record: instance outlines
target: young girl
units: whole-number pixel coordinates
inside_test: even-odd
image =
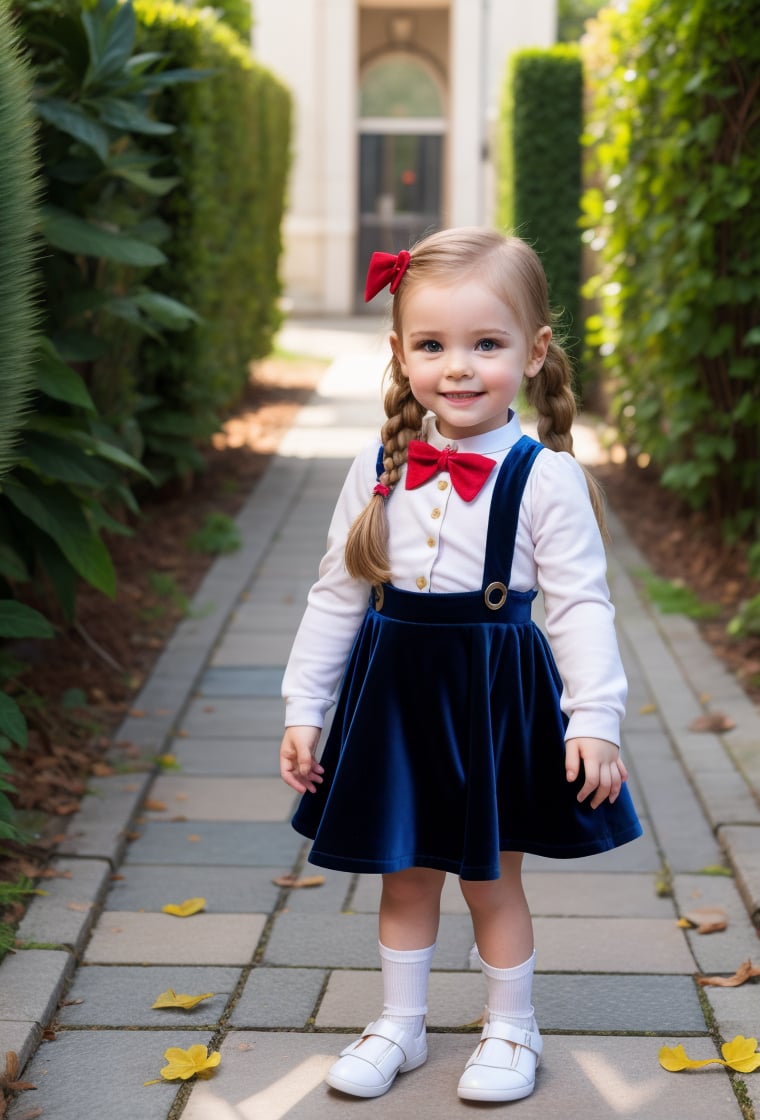
[[[572,457],[571,426],[575,410],[568,359],[552,337],[545,276],[536,254],[521,240],[478,228],[438,232],[398,255],[373,254],[367,284],[367,300],[389,283],[394,297],[389,378],[381,440],[364,449],[351,467],[330,527],[328,546],[282,682],[288,711],[280,755],[282,778],[303,796],[292,824],[313,841],[310,861],[329,868],[384,876],[378,924],[385,1008],[329,1070],[328,1085],[358,1097],[377,1097],[389,1089],[397,1073],[415,1069],[426,1061],[426,995],[446,871],[457,874],[470,913],[487,990],[486,1027],[458,1085],[460,1098],[508,1102],[531,1094],[542,1047],[531,1000],[534,953],[532,923],[521,883],[522,853],[571,858],[608,850],[641,835],[618,746],[626,691],[606,582],[598,493]],[[522,383],[538,417],[539,444],[522,434],[512,404]],[[543,590],[550,647],[529,616],[538,585]],[[340,697],[320,763],[315,753],[326,712],[334,702],[342,678]]]

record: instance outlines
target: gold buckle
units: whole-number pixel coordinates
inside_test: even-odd
[[[489,584],[484,592],[484,601],[489,610],[498,610],[505,604],[508,594],[508,590],[505,584],[498,581]],[[494,600],[492,597],[494,593],[498,593],[498,600]]]
[[[373,585],[374,606],[376,611],[381,612],[384,602],[384,590],[382,585]]]

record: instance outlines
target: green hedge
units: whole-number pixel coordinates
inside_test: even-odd
[[[250,360],[267,355],[280,320],[278,264],[281,250],[280,234],[289,159],[290,97],[284,86],[254,60],[238,35],[209,13],[162,2],[136,0],[143,51],[165,51],[176,66],[212,71],[208,80],[165,92],[159,113],[177,128],[163,143],[183,184],[163,201],[158,213],[171,229],[171,238],[162,246],[170,262],[157,276],[163,290],[196,310],[202,322],[183,333],[168,349],[148,342],[142,346],[143,388],[147,394],[161,399],[163,409],[208,419],[238,399],[246,383]],[[162,446],[173,431],[162,431],[160,415],[152,433]]]
[[[582,334],[580,318],[581,255],[582,245],[579,227],[581,188],[581,152],[583,77],[579,49],[567,44],[546,50],[532,49],[517,52],[510,58],[502,102],[500,126],[499,223],[530,241],[542,258],[549,282],[552,304],[560,313],[560,324],[571,352],[577,352]]]
[[[34,358],[36,316],[34,306],[36,282],[34,266],[38,248],[34,240],[38,218],[39,171],[35,150],[34,120],[31,103],[31,76],[28,66],[22,59],[19,38],[12,21],[8,0],[0,1],[0,170],[0,342],[0,476],[16,458],[14,450],[25,409],[34,386],[32,369]]]
[[[587,292],[599,300],[600,312],[591,322],[590,341],[615,380],[615,416],[631,451],[649,456],[664,482],[697,508],[707,508],[732,534],[756,531],[760,493],[760,377],[760,47],[760,25],[755,8],[744,0],[632,0],[626,11],[604,10],[585,48],[594,99],[589,128],[599,186],[587,193],[584,203],[590,245],[597,251],[598,270]]]

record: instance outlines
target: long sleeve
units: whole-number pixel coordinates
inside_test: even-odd
[[[282,691],[286,704],[286,725],[323,726],[325,715],[334,702],[351,647],[367,608],[369,588],[366,583],[353,579],[345,569],[344,558],[345,543],[352,523],[366,505],[374,485],[378,443],[364,448],[350,469],[338,500],[328,531],[327,550],[320,563],[318,579],[309,592],[306,610],[296,635],[283,680]]]
[[[526,546],[532,551],[537,573],[537,581],[544,594],[547,633],[563,682],[562,706],[569,719],[567,737],[592,736],[620,744],[620,722],[624,715],[627,686],[614,628],[614,609],[609,599],[604,548],[589,499],[585,476],[573,458],[567,454],[543,453],[537,459],[524,499],[523,513],[531,534],[517,533],[523,567]]]

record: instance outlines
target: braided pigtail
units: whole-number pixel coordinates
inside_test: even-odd
[[[572,388],[572,369],[566,353],[556,342],[551,340],[542,369],[534,377],[525,379],[526,401],[538,412],[537,431],[541,443],[555,451],[564,451],[574,456],[572,426],[577,412],[576,403]],[[594,477],[582,466],[585,475],[593,510],[603,536],[607,537],[602,489]]]
[[[381,430],[384,469],[378,481],[379,486],[351,527],[345,546],[345,566],[351,576],[374,584],[389,582],[391,577],[388,555],[388,531],[385,507],[387,495],[399,481],[401,470],[406,462],[409,442],[419,436],[425,410],[413,396],[408,380],[401,370],[398,360],[394,355],[388,367],[390,384],[386,393],[384,403],[387,419]]]

